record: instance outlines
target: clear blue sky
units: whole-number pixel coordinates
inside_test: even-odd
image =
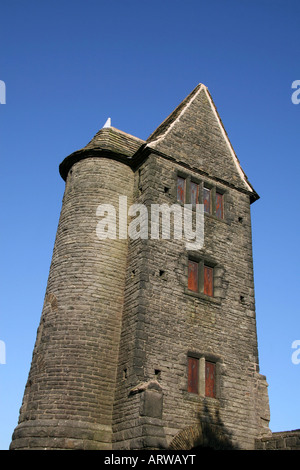
[[[143,139],[147,138],[168,114],[202,81],[211,93],[233,146],[249,179],[261,198],[252,207],[253,237],[257,322],[261,373],[268,377],[271,413],[271,430],[280,431],[300,428],[299,392],[300,366],[292,362],[292,343],[300,338],[299,301],[299,142],[300,106],[291,103],[292,81],[300,79],[299,58],[300,30],[299,26],[300,4],[298,0],[167,0],[135,1],[67,0],[37,1],[3,0],[0,5],[1,27],[0,79],[6,83],[6,104],[0,106],[1,207],[0,340],[6,344],[6,364],[0,364],[0,449],[7,449],[17,421],[42,308],[64,187],[57,165],[71,152],[84,146],[111,116],[113,126]]]

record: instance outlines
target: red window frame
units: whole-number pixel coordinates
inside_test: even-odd
[[[191,357],[188,357],[188,392],[198,394],[199,392],[199,359]]]
[[[211,209],[211,190],[208,188],[204,187],[203,190],[203,196],[204,212],[210,214],[211,214],[212,210]]]
[[[185,203],[186,185],[186,181],[185,178],[178,176],[177,177],[177,201],[183,203]]]
[[[204,294],[212,297],[213,295],[213,277],[214,272],[212,267],[205,265],[204,266],[204,273],[203,292]]]
[[[224,217],[224,198],[222,193],[216,192],[216,217],[223,219]]]
[[[196,183],[192,181],[190,183],[190,202],[193,206],[194,205],[198,204],[199,196],[199,184]]]
[[[205,396],[208,397],[215,398],[216,396],[216,364],[213,362],[209,361],[205,361]]]
[[[198,292],[199,288],[199,263],[191,260],[189,260],[188,263],[188,289],[194,291],[194,292]]]

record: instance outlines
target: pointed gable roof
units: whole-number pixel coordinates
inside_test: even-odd
[[[171,156],[176,160],[198,169],[210,176],[226,182],[251,194],[253,201],[259,197],[249,182],[234,151],[212,98],[206,86],[199,83],[196,88],[192,91],[147,139],[147,147]]]

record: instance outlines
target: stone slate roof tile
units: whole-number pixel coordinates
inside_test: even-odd
[[[113,127],[109,127],[105,128],[102,128],[84,148],[85,149],[95,149],[99,148],[114,151],[114,152],[123,154],[123,155],[132,157],[136,152],[136,151],[146,142],[138,138]]]

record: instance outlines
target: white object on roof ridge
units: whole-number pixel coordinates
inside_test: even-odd
[[[103,127],[103,128],[107,128],[111,127],[111,118],[108,118]]]

